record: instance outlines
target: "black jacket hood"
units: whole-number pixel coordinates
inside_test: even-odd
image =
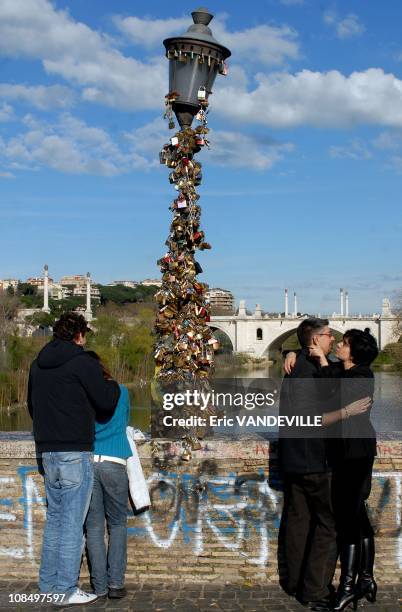
[[[80,346],[71,341],[67,341],[56,338],[47,344],[40,352],[37,359],[37,363],[38,367],[46,369],[57,368],[76,357],[83,354],[84,349]]]

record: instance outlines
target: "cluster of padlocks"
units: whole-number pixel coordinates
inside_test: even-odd
[[[199,94],[200,109],[196,115],[199,125],[194,129],[189,127],[177,132],[163,148],[160,153],[160,162],[171,169],[169,180],[178,192],[170,207],[173,217],[166,245],[168,249],[165,255],[157,262],[162,273],[162,285],[155,297],[159,307],[155,325],[157,340],[155,348],[156,378],[162,383],[190,383],[210,376],[213,367],[214,353],[220,345],[207,324],[210,319],[210,306],[205,294],[208,289],[208,285],[197,280],[197,275],[202,272],[201,266],[195,259],[196,250],[211,249],[200,226],[201,208],[198,203],[199,197],[195,189],[202,181],[201,163],[195,160],[194,155],[204,146],[208,146],[207,103],[204,90],[200,89]],[[174,127],[171,105],[175,94],[170,94],[166,99],[166,116],[169,121],[169,127]]]

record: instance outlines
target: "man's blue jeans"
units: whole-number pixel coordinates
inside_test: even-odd
[[[86,522],[87,545],[92,584],[97,595],[107,594],[108,588],[120,588],[124,586],[124,582],[127,559],[127,521],[128,499],[128,479],[125,465],[107,461],[94,463],[94,487]],[[105,517],[109,535],[108,551],[106,553],[105,538]]]
[[[77,587],[84,541],[83,526],[88,509],[93,485],[93,452],[77,452],[42,452],[42,458],[45,475],[45,488],[48,506],[43,538],[41,563],[39,577],[39,587],[41,593],[63,593],[69,596]]]

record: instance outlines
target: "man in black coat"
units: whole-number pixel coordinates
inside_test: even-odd
[[[116,381],[104,379],[100,363],[84,351],[85,337],[88,328],[84,316],[71,312],[62,315],[55,325],[53,340],[44,347],[31,365],[28,387],[28,408],[33,421],[33,429],[37,452],[42,454],[47,505],[47,513],[44,531],[39,579],[40,593],[59,595],[65,605],[82,605],[89,604],[96,599],[96,595],[85,593],[77,588],[83,544],[83,527],[92,492],[93,478],[93,447],[95,432],[95,419],[111,419],[119,399],[120,389]]]
[[[282,523],[285,527],[284,546],[287,569],[286,591],[305,603],[309,602],[312,610],[330,610],[329,590],[336,564],[336,540],[335,523],[331,505],[330,474],[327,463],[325,440],[321,436],[321,429],[290,428],[281,432],[279,443],[279,459],[284,481],[284,504]],[[330,330],[327,320],[310,318],[303,321],[298,327],[297,334],[302,349],[298,355],[296,364],[291,374],[285,376],[281,389],[280,414],[288,416],[297,416],[313,419],[330,409],[332,387],[318,376],[319,366],[316,359],[309,357],[309,346],[316,342],[328,355],[335,339]]]

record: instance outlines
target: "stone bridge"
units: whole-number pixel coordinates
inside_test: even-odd
[[[298,316],[293,315],[285,316],[277,315],[276,317],[262,314],[261,309],[258,304],[254,313],[250,315],[247,314],[244,300],[241,300],[238,315],[212,316],[209,325],[214,329],[218,329],[228,337],[235,353],[245,353],[257,357],[269,356],[274,354],[290,336],[294,334],[299,324],[308,315]],[[347,330],[351,328],[361,329],[370,328],[371,333],[376,337],[380,351],[389,343],[398,340],[397,325],[397,317],[391,313],[388,300],[384,299],[381,314],[352,316],[348,315],[320,315],[324,318],[328,318],[331,329],[342,334]]]

